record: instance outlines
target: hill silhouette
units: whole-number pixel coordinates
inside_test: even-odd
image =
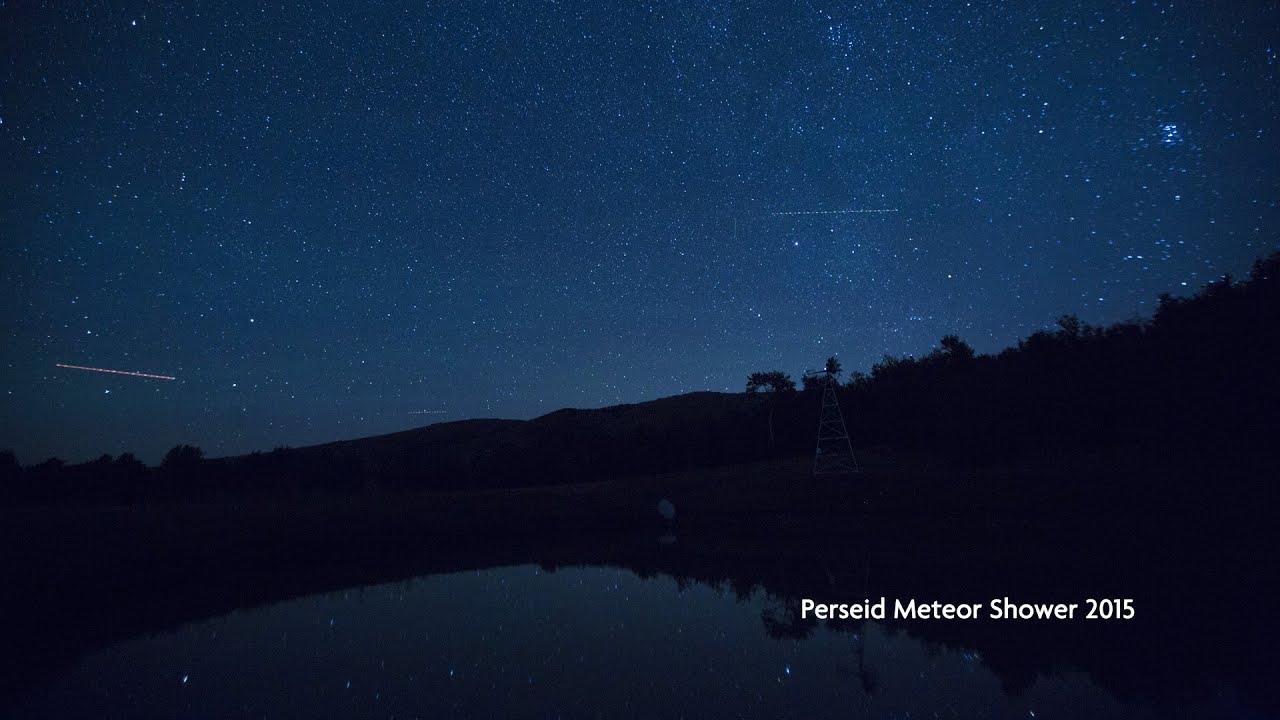
[[[1074,663],[1123,688],[1199,686],[1210,668],[1226,669],[1256,696],[1269,696],[1274,673],[1262,639],[1272,627],[1263,589],[1274,585],[1273,459],[1280,400],[1274,369],[1280,349],[1280,260],[1280,253],[1257,262],[1247,280],[1214,282],[1189,299],[1162,297],[1153,318],[1095,329],[1069,316],[996,355],[979,355],[953,335],[924,357],[889,358],[850,378],[838,391],[865,472],[856,480],[811,476],[820,392],[796,389],[780,371],[742,373],[753,393],[697,393],[594,410],[563,409],[532,420],[470,420],[327,444],[211,459],[192,446],[176,446],[156,468],[127,455],[70,466],[56,460],[21,468],[11,452],[0,455],[6,536],[0,562],[13,586],[5,616],[53,620],[10,623],[4,646],[33,649],[4,680],[20,688],[94,647],[221,612],[361,582],[513,562],[610,563],[732,587],[762,587],[791,600],[821,593],[856,600],[870,581],[903,593],[988,592],[1016,577],[1016,590],[1058,599],[1073,590],[1138,598],[1144,624],[1119,640],[1114,628],[1052,631],[1038,640],[1024,633],[982,632],[968,625],[914,628],[924,636],[983,650],[1013,686],[1026,686],[1031,668]],[[805,633],[784,610],[765,626],[787,638]],[[674,524],[655,510],[664,499],[675,508]],[[1140,644],[1150,665],[1129,665]]]
[[[939,348],[920,358],[887,356],[865,373],[855,371],[839,391],[855,446],[885,446],[907,454],[935,457],[963,466],[1037,465],[1090,454],[1168,459],[1218,469],[1264,467],[1280,420],[1280,387],[1274,372],[1280,353],[1280,252],[1257,261],[1245,282],[1222,278],[1189,298],[1161,297],[1153,317],[1096,328],[1064,315],[1055,331],[1039,331],[995,355],[978,355],[957,336],[943,337]],[[798,393],[784,372],[745,373],[749,389],[770,388],[771,392],[697,393],[599,409],[563,409],[532,420],[464,420],[372,437],[208,460],[195,448],[179,445],[159,468],[146,468],[129,454],[71,466],[55,459],[21,468],[11,452],[0,455],[0,486],[8,502],[132,502],[316,491],[485,489],[585,482],[811,454],[819,399],[814,383]]]

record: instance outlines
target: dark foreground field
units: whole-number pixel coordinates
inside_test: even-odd
[[[1230,688],[1254,707],[1274,707],[1273,598],[1265,591],[1277,582],[1266,480],[1228,467],[1198,468],[1170,460],[1161,466],[1115,456],[1040,462],[1037,467],[960,472],[922,462],[906,463],[885,454],[864,458],[865,472],[854,478],[814,479],[807,459],[582,485],[448,494],[369,494],[199,505],[6,509],[0,567],[4,577],[3,704],[14,701],[91,650],[198,619],[317,592],[438,572],[525,563],[560,566],[597,563],[733,588],[741,594],[760,587],[778,599],[778,613],[762,619],[770,633],[801,636],[814,621],[798,618],[799,599],[851,603],[870,596],[973,603],[1007,595],[1019,602],[1082,602],[1082,598],[1133,598],[1138,613],[1130,622],[1036,623],[1000,627],[999,621],[896,623],[930,641],[977,650],[1013,691],[1052,668],[1081,668],[1118,695],[1177,703]],[[663,498],[675,505],[675,521],[667,522],[656,510]]]

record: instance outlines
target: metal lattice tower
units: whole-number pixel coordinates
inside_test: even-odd
[[[814,467],[814,475],[825,475],[853,474],[860,472],[837,398],[837,384],[832,370],[821,371],[823,387],[822,405],[818,428]]]

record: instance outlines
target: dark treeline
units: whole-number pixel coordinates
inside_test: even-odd
[[[1226,278],[1208,285],[1192,298],[1161,297],[1153,318],[1096,328],[1065,315],[1055,331],[1040,331],[995,355],[977,355],[959,336],[944,337],[939,348],[922,357],[885,358],[866,373],[854,372],[838,390],[854,446],[883,446],[972,466],[1053,462],[1058,458],[1097,454],[1184,460],[1208,466],[1261,467],[1280,427],[1280,384],[1275,380],[1280,348],[1280,252],[1256,262],[1246,282]],[[746,462],[813,452],[821,378],[806,378],[801,391],[784,371],[751,373],[745,394],[700,393],[596,410],[563,410],[529,421],[477,420],[443,424],[384,436],[229,458],[205,459],[197,447],[174,447],[158,467],[148,468],[128,454],[70,466],[56,459],[22,468],[11,451],[0,454],[0,495],[8,502],[72,502],[115,503],[323,491],[492,488],[585,481]]]
[[[1056,331],[1040,331],[995,355],[978,355],[958,336],[943,337],[939,348],[920,358],[887,356],[867,373],[855,372],[840,388],[840,399],[854,445],[886,445],[974,465],[1046,461],[1087,452],[1170,457],[1239,468],[1262,466],[1280,431],[1280,386],[1275,373],[1280,364],[1280,252],[1256,262],[1247,281],[1236,284],[1230,277],[1209,284],[1192,298],[1161,296],[1153,318],[1101,327],[1086,325],[1073,316],[1060,317]],[[789,392],[795,385],[783,372],[754,373],[748,380],[748,390],[773,393],[775,441],[786,454],[812,447],[813,431],[804,421],[811,416],[821,378],[805,378],[805,392]]]
[[[1186,299],[1162,295],[1152,319],[1092,328],[1071,315],[1060,318],[1056,331],[1040,331],[994,356],[977,356],[958,336],[943,337],[940,348],[921,358],[886,358],[865,374],[855,372],[842,391],[851,435],[864,444],[884,443],[979,464],[1084,452],[1115,451],[1178,456],[1233,466],[1264,461],[1280,430],[1280,385],[1275,374],[1280,362],[1280,256],[1279,252],[1256,262],[1247,281],[1237,284],[1228,276]]]
[[[561,410],[531,421],[473,420],[448,423],[387,435],[300,448],[283,448],[236,457],[207,459],[198,448],[182,445],[171,450],[158,467],[149,468],[125,455],[70,466],[56,459],[21,468],[7,451],[0,459],[3,496],[9,503],[118,503],[224,499],[248,495],[288,496],[308,492],[337,492],[486,489],[582,482],[768,458],[768,447],[754,436],[765,426],[759,403],[748,395],[701,392],[643,403],[592,410]]]

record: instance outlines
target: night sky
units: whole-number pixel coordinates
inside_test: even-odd
[[[1071,312],[1094,324],[1149,315],[1160,292],[1188,293],[1227,272],[1237,276],[1280,242],[1279,12],[1275,3],[1233,3],[1228,10],[1165,2],[576,3],[572,2],[229,3],[29,2],[0,1],[0,279],[5,289],[0,441],[25,463],[132,451],[150,463],[181,441],[216,455],[358,437],[468,417],[532,417],[564,406],[593,407],[700,390],[741,391],[748,372],[777,368],[795,374],[837,354],[847,369],[866,369],[884,354],[924,354],[953,331],[984,353],[997,350]],[[170,381],[60,369],[55,362],[174,376]]]

